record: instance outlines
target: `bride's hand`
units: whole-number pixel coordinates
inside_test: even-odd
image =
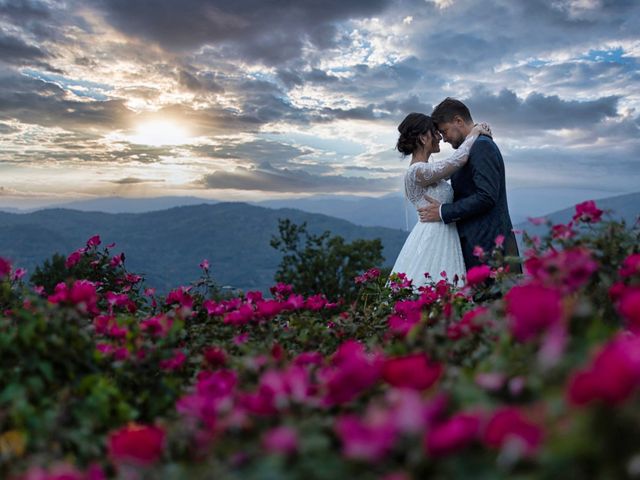
[[[474,126],[471,133],[473,134],[480,135],[486,135],[490,137],[492,137],[492,133],[491,128],[489,124],[485,122],[481,122],[474,125]]]

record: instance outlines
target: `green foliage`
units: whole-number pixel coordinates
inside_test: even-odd
[[[353,280],[356,275],[369,268],[379,266],[384,260],[382,253],[383,246],[380,239],[369,240],[359,239],[347,244],[342,236],[332,236],[328,230],[317,236],[308,232],[306,222],[298,225],[287,219],[279,219],[279,238],[274,236],[271,241],[271,246],[283,253],[283,258],[275,277],[276,281],[291,284],[296,292],[307,295],[321,293],[332,299],[342,298],[347,301],[352,300],[357,292]]]
[[[73,278],[73,274],[65,267],[66,260],[66,256],[55,252],[50,259],[46,259],[43,264],[36,267],[30,279],[32,284],[38,286],[42,286],[45,292],[52,294],[56,285],[61,282],[65,282]]]
[[[274,287],[272,300],[252,291],[233,298],[221,294],[206,268],[201,279],[164,297],[148,297],[126,280],[128,273],[110,260],[108,251],[88,248],[76,265],[101,286],[94,291],[99,313],[87,307],[86,297],[72,295],[49,300],[4,279],[0,324],[0,477],[10,478],[38,465],[51,470],[61,461],[85,471],[90,462],[101,463],[108,478],[286,479],[381,478],[629,478],[635,475],[640,434],[640,366],[636,352],[617,351],[600,367],[593,359],[617,338],[633,339],[640,329],[640,311],[632,301],[625,316],[621,312],[622,298],[634,300],[640,284],[640,232],[614,222],[574,225],[575,235],[566,238],[551,235],[532,241],[526,256],[530,277],[513,276],[501,268],[505,261],[500,250],[490,253],[490,278],[459,288],[441,280],[414,291],[398,274],[388,278],[363,260],[354,273],[344,273],[354,244],[332,243],[329,234],[309,235],[304,224],[281,222],[281,237],[273,241],[290,259],[287,267],[296,275],[309,262],[329,269],[346,282],[358,274],[358,283],[341,284],[353,301],[327,304],[316,289],[304,298],[285,285]],[[111,433],[132,422],[159,427],[167,435],[160,455],[146,468],[123,468],[107,448]],[[527,308],[510,314],[508,296],[515,287],[542,286],[555,292],[560,312],[550,325],[536,312],[547,296],[520,298]],[[425,446],[436,430],[458,414],[479,419],[478,431],[465,440],[460,424],[445,431],[450,450],[433,454]],[[424,373],[418,363],[408,370],[387,368],[396,361],[425,354],[440,372],[429,386],[410,384]],[[507,439],[498,445],[485,438],[494,413],[513,408],[523,416],[500,426]],[[267,435],[279,426],[292,429],[298,435],[292,452],[273,452]],[[597,399],[581,403],[569,399],[572,381],[581,372],[598,378],[581,386],[583,395],[611,395],[615,403]],[[325,400],[332,389],[355,391],[348,399],[332,403]],[[518,339],[513,330],[517,320],[535,332],[529,339]],[[360,422],[343,436],[336,425],[345,417]],[[78,285],[78,274],[61,271],[69,290]],[[526,453],[522,443],[542,432],[540,443]],[[379,249],[371,247],[370,260],[380,256]],[[94,478],[81,474],[67,478]]]

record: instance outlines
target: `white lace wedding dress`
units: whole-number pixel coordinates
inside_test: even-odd
[[[455,223],[445,224],[441,221],[425,223],[418,222],[411,231],[403,246],[393,267],[392,272],[403,273],[412,280],[414,289],[429,282],[424,273],[430,274],[432,280],[439,281],[441,272],[445,272],[449,282],[453,282],[455,274],[460,278],[466,273],[460,242]],[[446,180],[467,162],[470,148],[478,135],[474,133],[467,137],[461,146],[448,159],[438,162],[417,162],[409,166],[404,179],[406,197],[413,205],[417,209],[428,205],[425,194],[443,203],[451,203],[453,199],[453,189]]]

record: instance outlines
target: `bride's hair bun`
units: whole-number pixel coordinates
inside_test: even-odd
[[[395,148],[404,155],[411,155],[419,146],[419,136],[425,134],[428,130],[435,134],[435,126],[431,118],[425,114],[413,112],[407,115],[397,128],[400,134]]]

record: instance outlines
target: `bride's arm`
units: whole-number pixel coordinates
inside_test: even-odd
[[[456,171],[466,164],[468,159],[470,150],[475,140],[482,134],[491,136],[491,130],[488,124],[482,123],[475,125],[470,133],[465,140],[460,146],[450,157],[443,161],[431,163],[421,163],[416,169],[416,183],[424,187],[435,183],[441,180],[450,178]]]

